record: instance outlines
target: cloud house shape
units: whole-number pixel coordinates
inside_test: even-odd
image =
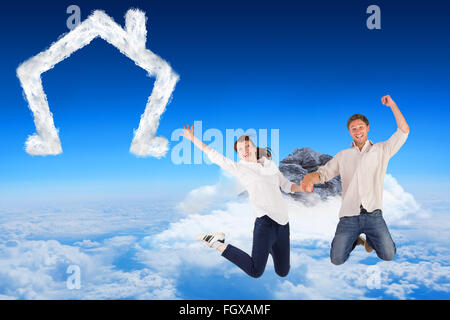
[[[147,102],[145,110],[141,117],[138,129],[134,131],[134,136],[130,148],[130,152],[138,156],[146,156],[163,157],[168,151],[168,140],[163,137],[157,137],[156,133],[161,115],[165,110],[179,77],[166,61],[146,48],[146,17],[144,12],[137,9],[129,9],[125,16],[125,30],[120,26],[109,16],[100,10],[94,11],[89,17],[68,33],[52,44],[49,48],[24,62],[17,69],[17,75],[23,88],[25,97],[33,114],[36,128],[36,134],[29,136],[26,142],[26,152],[31,155],[56,155],[62,153],[61,143],[53,119],[42,84],[41,74],[51,69],[58,63],[69,57],[72,53],[86,46],[96,37],[100,37],[118,49],[123,54],[134,61],[136,65],[146,70],[149,76],[156,78],[152,92]]]

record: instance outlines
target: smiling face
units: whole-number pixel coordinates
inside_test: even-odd
[[[251,162],[256,162],[257,160],[256,154],[257,150],[256,148],[250,140],[245,140],[247,141],[238,141],[236,146],[237,152],[240,158],[240,159]]]
[[[363,146],[368,139],[369,126],[363,121],[361,119],[357,119],[352,121],[349,125],[349,132],[352,137],[355,144],[359,147]]]

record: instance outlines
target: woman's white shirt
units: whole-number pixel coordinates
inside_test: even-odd
[[[206,147],[204,151],[212,162],[220,166],[220,167],[236,176],[243,186],[247,189],[249,196],[249,200],[253,208],[255,217],[260,217],[266,215],[281,225],[285,225],[289,222],[287,205],[280,190],[280,186],[285,193],[293,193],[291,190],[292,183],[281,173],[276,165],[273,161],[263,157],[256,162],[250,162],[243,160],[236,162],[226,157],[209,147]]]

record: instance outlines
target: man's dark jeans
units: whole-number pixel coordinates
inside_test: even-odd
[[[279,276],[283,277],[288,274],[290,267],[290,256],[289,223],[285,225],[280,225],[266,215],[255,219],[253,235],[253,247],[251,256],[239,249],[229,244],[221,255],[236,265],[249,275],[255,278],[260,277],[263,273],[265,269],[269,254],[271,254],[274,262],[275,271]]]
[[[366,235],[366,239],[369,245],[375,250],[377,255],[380,259],[388,261],[393,260],[396,253],[396,247],[392,239],[382,214],[382,211],[378,209],[368,213],[365,209],[362,209],[360,215],[354,216],[342,217],[338,223],[335,235],[331,245],[330,257],[333,264],[338,265],[343,264],[348,258],[351,251],[355,248],[358,237],[362,232]]]

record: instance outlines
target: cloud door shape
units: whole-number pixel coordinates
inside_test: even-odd
[[[146,48],[146,17],[144,12],[137,9],[129,9],[125,16],[125,29],[114,22],[112,18],[100,10],[94,11],[90,16],[71,31],[52,44],[49,48],[24,62],[17,69],[17,75],[21,83],[26,99],[33,114],[36,128],[36,134],[29,136],[26,142],[26,152],[32,155],[56,155],[62,153],[61,143],[59,138],[42,84],[41,74],[51,69],[58,63],[69,57],[72,53],[86,46],[96,37],[100,37],[118,49],[123,54],[134,61],[136,65],[146,70],[151,77],[156,77],[153,89],[146,105],[145,110],[141,117],[138,129],[134,131],[134,137],[131,143],[130,152],[138,156],[146,156],[163,157],[168,151],[168,140],[163,137],[157,137],[156,133],[161,115],[165,110],[179,77],[166,61]]]

